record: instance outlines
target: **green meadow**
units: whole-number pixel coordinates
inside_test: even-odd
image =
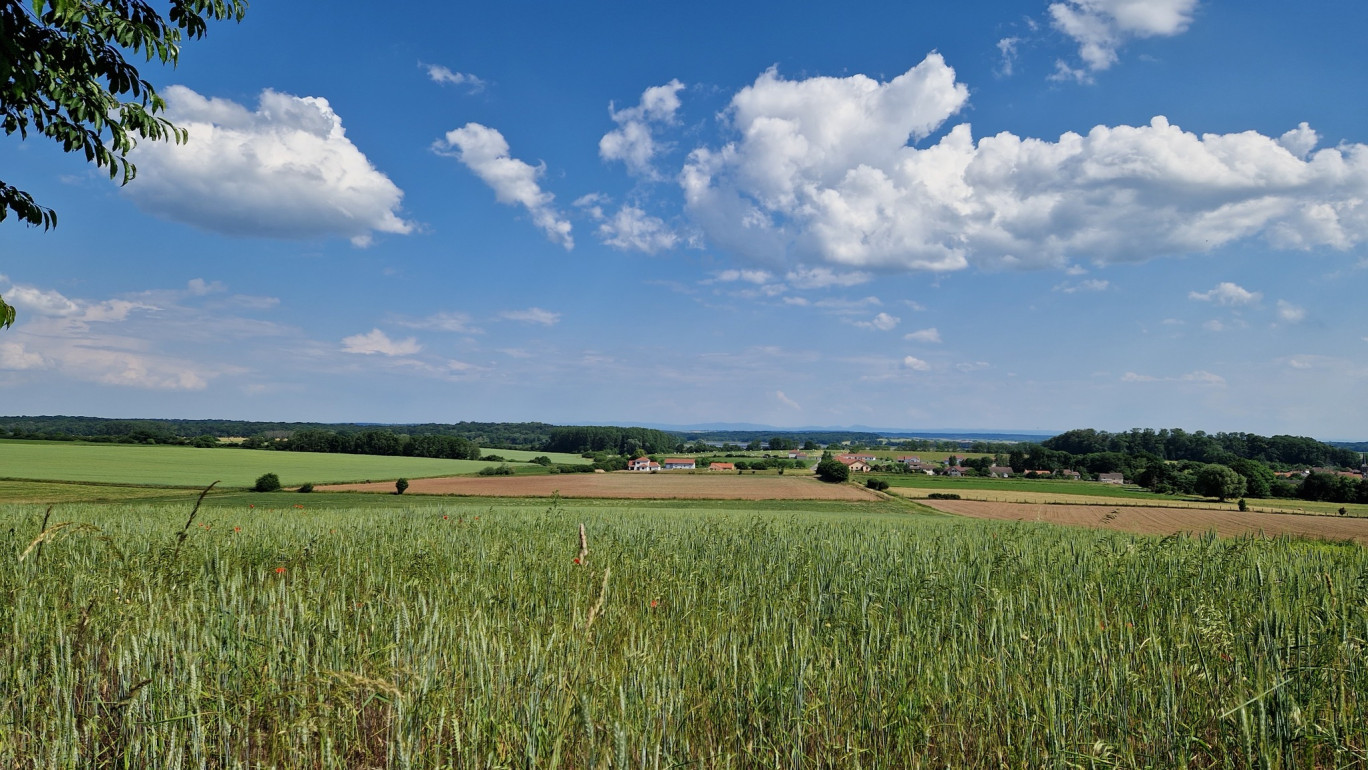
[[[0,478],[133,485],[203,487],[218,479],[224,487],[250,487],[259,475],[274,471],[284,485],[334,483],[472,474],[492,463],[483,461],[209,448],[52,442],[0,441]],[[513,462],[538,456],[531,452],[488,450]],[[551,455],[554,462],[587,463],[576,455]]]
[[[0,505],[0,613],[7,621],[0,653],[0,768],[35,768],[861,767],[1256,768],[1362,767],[1368,759],[1368,551],[1352,545],[1308,541],[1143,536],[922,514],[914,503],[505,501],[359,495],[213,495],[191,520],[192,503],[73,503],[45,506]],[[589,549],[580,560],[579,525],[584,524]]]

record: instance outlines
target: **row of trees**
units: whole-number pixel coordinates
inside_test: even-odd
[[[371,429],[351,433],[317,430],[297,431],[287,439],[275,443],[275,448],[288,451],[399,456],[479,460],[482,451],[478,444],[457,436],[429,435],[408,436],[381,429]]]
[[[659,453],[681,452],[685,444],[679,436],[662,430],[635,427],[597,426],[567,426],[551,428],[546,442],[542,447],[543,451],[581,454],[603,452],[633,457]]]
[[[1111,433],[1089,429],[1066,431],[1041,443],[1042,448],[1078,455],[1113,453],[1131,456],[1151,456],[1163,460],[1226,464],[1239,459],[1255,460],[1275,466],[1355,466],[1359,464],[1358,453],[1346,448],[1333,446],[1311,438],[1285,435],[1267,437],[1241,432],[1208,434],[1202,431],[1188,433],[1181,429],[1136,429],[1123,433]]]

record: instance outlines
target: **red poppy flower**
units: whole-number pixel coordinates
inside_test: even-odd
[[[234,532],[239,532],[241,531],[241,527],[239,525],[238,527],[234,527]]]
[[[581,560],[578,556],[573,559],[573,563],[579,565],[577,564],[581,564]]]
[[[658,600],[652,600],[650,603],[650,607],[654,608],[658,606],[659,603]]]
[[[444,520],[448,520],[449,518],[449,516],[448,515],[444,515],[443,518]]]
[[[275,572],[278,574],[281,574],[286,572],[286,568],[282,566],[275,568]]]

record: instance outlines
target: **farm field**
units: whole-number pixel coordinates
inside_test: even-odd
[[[1092,482],[1046,479],[963,477],[930,476],[923,474],[869,474],[885,480],[895,489],[915,489],[919,490],[961,492],[965,490],[988,490],[999,492],[1053,493],[1059,495],[1077,495],[1097,497],[1154,500],[1158,496],[1137,487]]]
[[[1190,496],[1158,495],[1132,487],[1079,482],[1046,480],[988,479],[984,478],[962,479],[931,477],[914,485],[892,483],[898,477],[878,476],[891,482],[890,493],[914,499],[921,499],[932,493],[959,494],[963,499],[1005,503],[1054,504],[1087,504],[1168,508],[1235,510],[1236,501],[1221,502]],[[1368,505],[1333,503],[1292,499],[1252,499],[1246,500],[1249,511],[1276,513],[1302,513],[1314,515],[1337,515],[1342,506],[1351,517],[1368,517]]]
[[[374,495],[224,495],[187,525],[188,503],[58,505],[41,550],[32,543],[44,517],[41,506],[0,506],[0,601],[7,628],[0,649],[0,767],[611,767],[1354,767],[1368,761],[1367,551],[1361,547],[1291,540],[1179,538],[890,512],[891,501],[519,501],[430,497],[407,499]],[[587,529],[590,552],[577,565],[579,524]],[[306,508],[260,510],[298,498]]]
[[[226,487],[248,487],[263,473],[275,472],[284,485],[352,481],[474,473],[492,463],[481,461],[228,449],[203,449],[188,447],[0,441],[0,478],[105,483],[131,485],[203,487],[217,479]]]
[[[1339,540],[1352,540],[1368,546],[1368,519],[1363,518],[1211,509],[1104,505],[1056,505],[989,502],[965,500],[926,500],[927,505],[941,511],[975,518],[1057,524],[1111,529],[1134,533],[1167,535],[1181,532],[1202,533],[1210,531],[1227,538],[1250,535],[1306,537]]]
[[[566,498],[709,499],[765,500],[770,499],[829,500],[879,500],[881,496],[860,486],[848,484],[826,484],[809,475],[748,474],[667,472],[649,473],[624,471],[609,473],[581,473],[523,476],[426,478],[412,480],[406,494],[461,495],[488,497],[549,497],[554,493]],[[318,486],[318,492],[348,491],[369,492],[393,491],[393,484],[376,483]]]

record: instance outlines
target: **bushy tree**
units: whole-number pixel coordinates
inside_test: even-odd
[[[1199,494],[1206,497],[1214,497],[1221,501],[1230,498],[1238,497],[1245,492],[1245,479],[1228,466],[1213,464],[1207,464],[1197,471],[1195,478],[1195,491]]]
[[[1253,498],[1267,498],[1271,496],[1271,489],[1275,477],[1272,471],[1263,463],[1254,460],[1244,459],[1238,459],[1230,463],[1230,467],[1243,477],[1246,482],[1245,496]]]
[[[252,491],[259,492],[273,492],[280,491],[281,487],[281,483],[276,473],[264,473],[256,481]]]
[[[818,478],[825,482],[836,483],[844,482],[849,479],[850,471],[849,467],[839,461],[832,459],[827,459],[818,463],[816,467],[816,474]]]
[[[406,491],[409,486],[409,481],[405,478],[398,478],[395,484],[396,490],[396,495],[401,495]]]

